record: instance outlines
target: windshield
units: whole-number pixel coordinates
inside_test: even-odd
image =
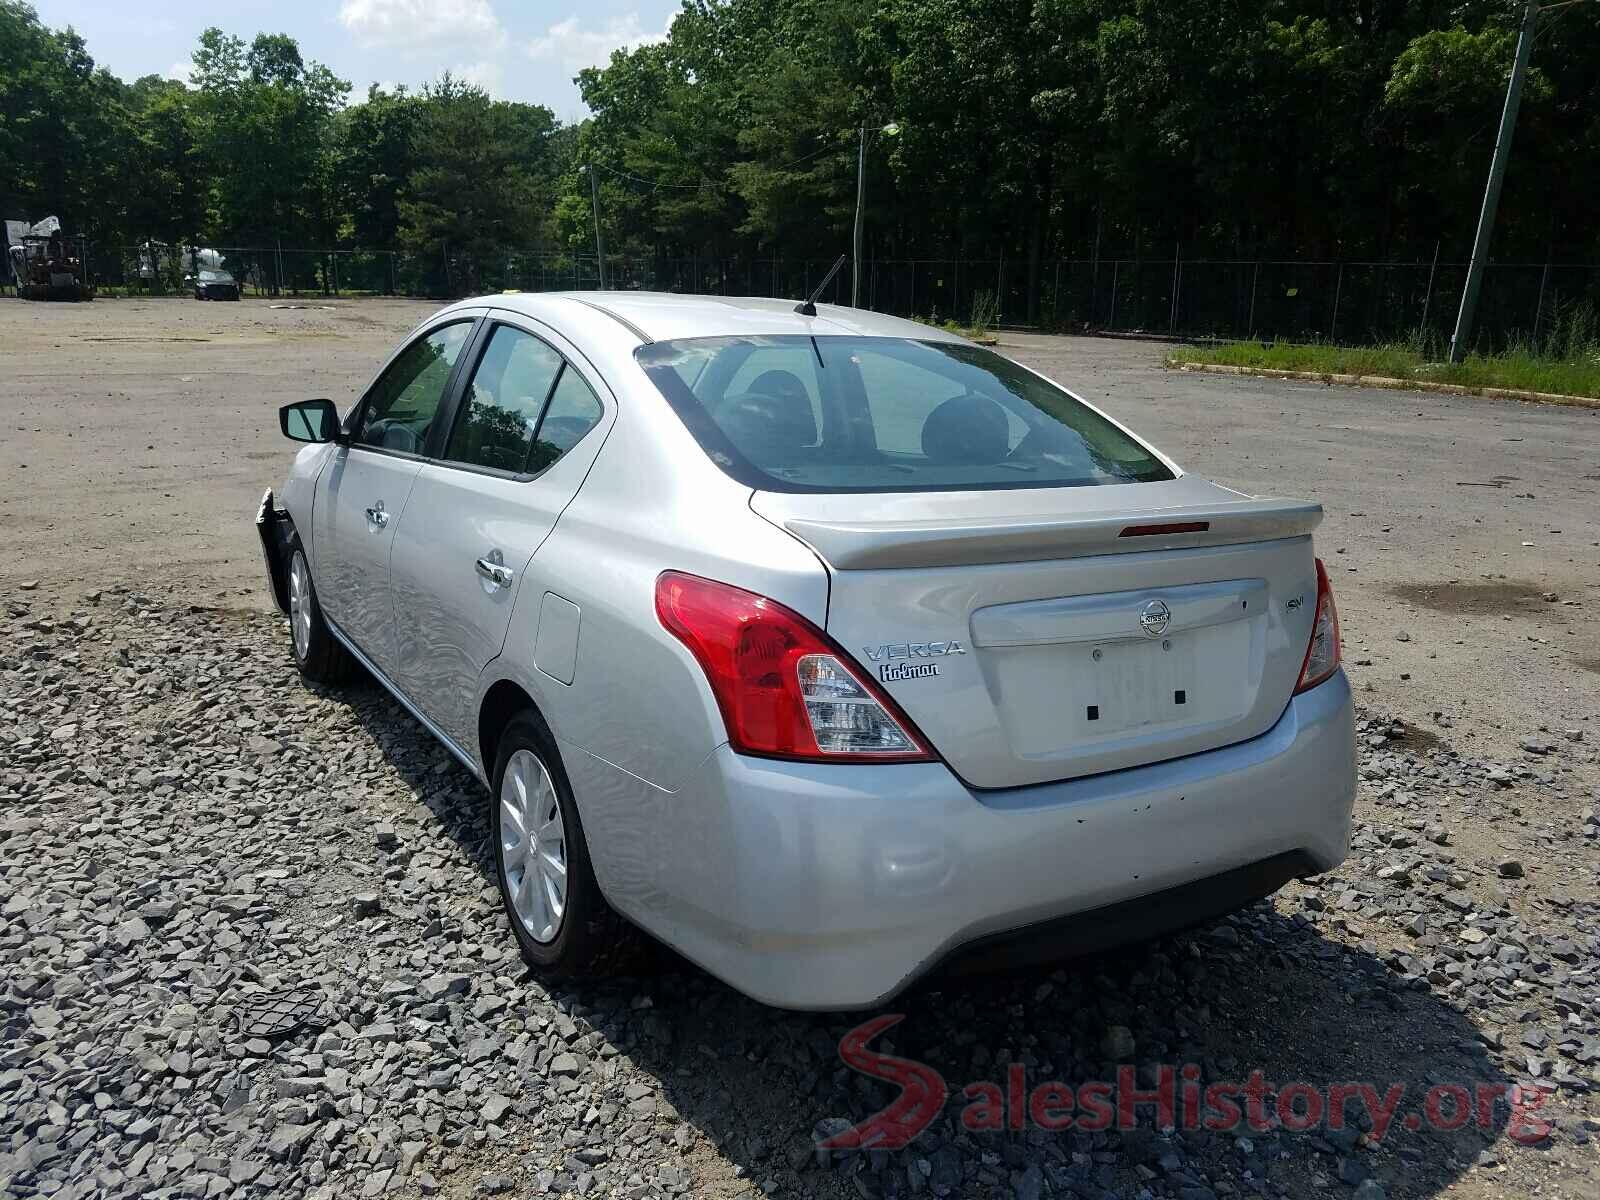
[[[905,339],[789,336],[682,339],[645,345],[635,352],[637,360],[711,458],[729,475],[758,490],[797,492],[870,492],[1058,487],[1165,480],[1175,476],[1152,452],[1071,395],[997,354],[971,345]]]
[[[234,283],[233,277],[228,272],[216,270],[200,270],[199,275],[200,281],[208,283]]]

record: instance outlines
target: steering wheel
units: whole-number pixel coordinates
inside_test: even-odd
[[[376,444],[379,448],[415,454],[420,453],[426,439],[428,427],[424,426],[420,433],[412,430],[408,425],[393,420],[385,420],[376,424],[369,432],[367,439],[369,444]],[[374,441],[372,434],[378,435]]]

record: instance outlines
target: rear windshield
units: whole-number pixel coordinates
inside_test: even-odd
[[[711,458],[734,479],[760,490],[795,492],[872,492],[1062,487],[1172,479],[1173,473],[1145,447],[1067,393],[993,352],[971,345],[892,338],[788,336],[680,339],[646,345],[636,352],[637,360]]]

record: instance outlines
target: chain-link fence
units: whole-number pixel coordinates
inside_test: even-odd
[[[390,250],[172,246],[151,244],[122,247],[95,265],[100,285],[132,294],[177,295],[189,292],[196,269],[224,269],[240,282],[246,295],[283,297],[381,295],[439,298],[506,291],[590,290],[602,286],[598,262],[594,255],[551,253],[466,256],[443,247],[436,255]],[[702,294],[806,295],[832,264],[799,260],[606,256],[605,286],[613,289],[671,291]],[[822,299],[839,304],[849,300],[849,271],[838,276]]]
[[[180,295],[191,291],[194,274],[201,270],[222,270],[235,277],[246,296],[286,297],[376,295],[443,297],[452,294],[446,257],[414,255],[396,251],[356,249],[320,250],[273,247],[207,247],[146,244],[120,247],[118,253],[106,256],[95,265],[102,288],[144,295]]]
[[[861,279],[862,304],[880,312],[967,324],[978,310],[994,324],[1176,336],[1248,337],[1357,344],[1400,340],[1442,343],[1450,337],[1466,270],[1465,262],[1372,262],[1102,258],[1044,260],[1034,275],[1025,260],[939,258],[870,260]],[[99,255],[93,267],[101,285],[144,294],[184,294],[197,264],[230,271],[249,296],[290,297],[389,295],[435,298],[506,291],[582,290],[601,286],[596,256],[566,253],[463,255],[443,246],[433,254],[392,250],[158,246],[148,244]],[[1566,312],[1585,305],[1600,309],[1600,265],[1503,263],[1486,267],[1475,340],[1487,347],[1545,339]],[[611,289],[803,298],[833,265],[828,259],[606,256],[605,285]],[[848,304],[852,275],[847,267],[837,275],[820,299]]]
[[[998,260],[884,260],[870,264],[865,280],[865,303],[877,310],[967,323],[977,305],[989,310],[999,325],[1037,324],[1056,329],[1356,344],[1393,341],[1449,342],[1468,264],[1452,262],[1371,262],[1147,259],[1047,260],[1039,273],[1036,317],[1029,321],[1029,279],[1026,263]],[[1539,341],[1552,333],[1563,314],[1584,306],[1600,309],[1600,265],[1505,263],[1486,266],[1475,339],[1486,346]]]

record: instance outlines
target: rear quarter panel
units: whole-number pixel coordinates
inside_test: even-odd
[[[716,469],[636,367],[637,378],[610,384],[619,404],[616,421],[582,486],[534,557],[518,600],[498,671],[506,677],[536,679],[547,704],[546,718],[559,738],[659,787],[674,790],[708,752],[726,740],[722,718],[698,664],[680,642],[662,627],[655,611],[655,582],[663,570],[685,571],[768,595],[822,624],[826,619],[829,578],[815,555],[795,538],[756,515],[749,507],[750,491]],[[534,654],[547,590],[579,607],[578,632],[572,683],[563,683],[540,670]]]

